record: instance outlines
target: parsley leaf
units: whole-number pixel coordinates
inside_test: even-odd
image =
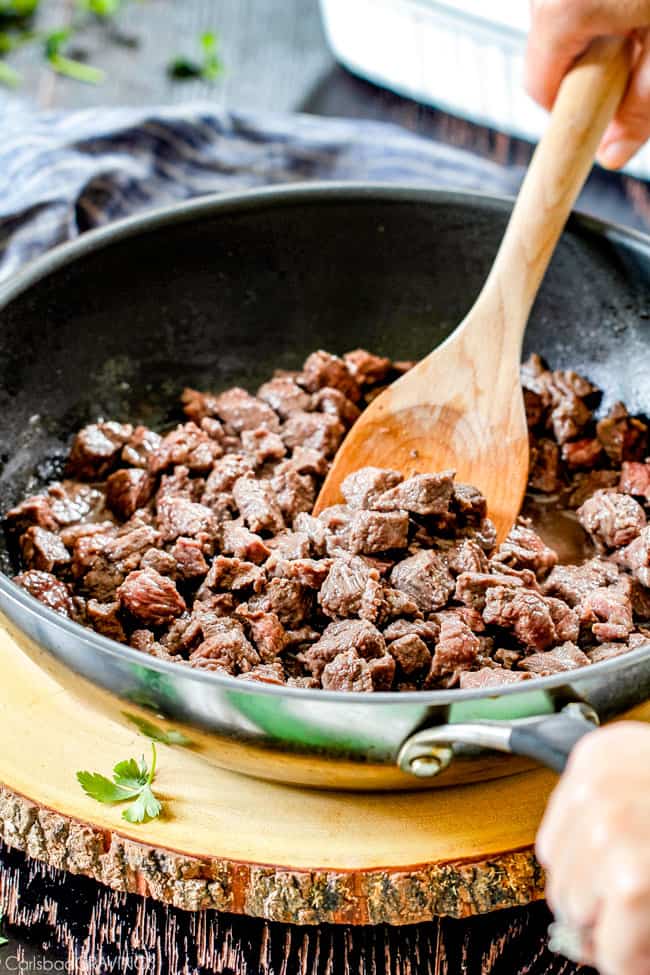
[[[122,816],[126,821],[133,823],[141,823],[158,817],[162,811],[162,805],[152,791],[151,787],[156,771],[157,755],[155,745],[152,741],[152,756],[151,767],[147,766],[144,755],[139,763],[132,758],[117,763],[113,770],[113,781],[97,772],[77,771],[77,779],[83,790],[91,798],[102,803],[113,804],[133,800],[131,804],[123,811]]]
[[[123,716],[133,724],[144,735],[153,741],[159,742],[168,745],[188,746],[192,744],[191,740],[181,732],[175,729],[163,729],[144,718],[137,715],[133,715],[126,712],[122,712]]]
[[[223,65],[218,54],[218,38],[216,34],[211,32],[201,34],[200,40],[201,59],[194,59],[184,56],[179,56],[173,59],[168,65],[168,74],[175,80],[195,79],[199,78],[210,82],[215,80],[222,74]]]
[[[62,53],[62,50],[71,38],[73,31],[69,28],[52,31],[44,37],[44,50],[46,59],[55,72],[81,82],[96,85],[101,84],[105,79],[105,74],[102,70],[86,64],[81,61],[69,57]]]
[[[7,944],[9,941],[9,939],[0,933],[0,946]],[[3,915],[1,911],[0,914],[0,930],[2,927]]]

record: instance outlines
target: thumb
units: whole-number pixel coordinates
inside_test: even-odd
[[[640,49],[630,79],[626,93],[614,119],[610,124],[601,142],[596,160],[607,169],[619,169],[628,162],[650,137],[650,32],[644,31],[642,36]]]

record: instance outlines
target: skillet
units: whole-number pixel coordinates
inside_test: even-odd
[[[3,511],[59,473],[72,432],[99,417],[138,421],[162,428],[178,422],[177,397],[184,384],[214,391],[237,383],[253,389],[276,368],[295,368],[317,347],[340,353],[358,346],[395,358],[419,358],[445,338],[470,307],[491,264],[512,202],[480,195],[379,185],[312,184],[203,199],[126,220],[90,233],[45,255],[0,287],[0,507]],[[616,659],[568,673],[502,689],[358,694],[286,688],[242,681],[161,661],[113,642],[49,611],[10,580],[17,567],[7,538],[0,541],[0,610],[12,623],[20,645],[82,699],[98,698],[119,717],[125,708],[145,707],[182,725],[214,763],[271,779],[326,788],[389,789],[464,782],[516,772],[526,765],[504,754],[514,753],[561,770],[574,743],[595,726],[650,697],[650,643]],[[584,217],[571,218],[532,314],[524,352],[539,351],[557,368],[575,368],[603,388],[602,411],[621,398],[632,412],[650,413],[648,298],[650,291],[650,238]],[[499,760],[484,749],[504,752]]]

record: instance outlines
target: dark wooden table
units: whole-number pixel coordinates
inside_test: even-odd
[[[85,974],[136,971],[144,975],[222,973],[320,973],[358,972],[421,975],[543,975],[570,975],[580,970],[550,953],[546,945],[547,910],[544,904],[463,922],[446,920],[405,928],[293,928],[208,912],[192,916],[133,896],[117,895],[83,878],[61,875],[0,845],[0,889],[8,942],[0,947],[0,972],[59,970]],[[14,62],[26,78],[19,94],[44,107],[70,108],[120,104],[172,104],[203,97],[217,105],[382,119],[469,150],[508,166],[525,164],[532,150],[524,143],[392,95],[346,73],[334,63],[323,36],[317,0],[148,0],[127,5],[116,28],[90,27],[78,41],[90,61],[107,70],[107,82],[101,87],[84,86],[51,73],[34,48],[21,51]],[[650,203],[644,183],[600,172],[592,176],[579,205],[590,213],[644,229],[650,224]],[[215,86],[201,81],[175,82],[166,77],[166,63],[178,53],[193,54],[201,31],[218,31],[226,73]],[[75,0],[44,0],[39,28],[64,27],[73,14]]]

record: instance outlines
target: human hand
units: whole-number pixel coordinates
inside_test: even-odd
[[[650,726],[635,722],[625,722],[595,731],[580,741],[573,751],[565,773],[550,800],[537,840],[537,856],[547,872],[547,898],[552,910],[573,928],[587,933],[583,962],[595,965],[603,975],[650,975]]]
[[[608,168],[617,169],[626,164],[650,136],[650,0],[531,0],[532,26],[529,34],[526,61],[526,87],[534,99],[548,109],[552,106],[563,78],[574,62],[585,50],[594,38],[605,35],[631,36],[633,40],[633,68],[627,91],[615,117],[604,135],[597,158],[600,163]]]

